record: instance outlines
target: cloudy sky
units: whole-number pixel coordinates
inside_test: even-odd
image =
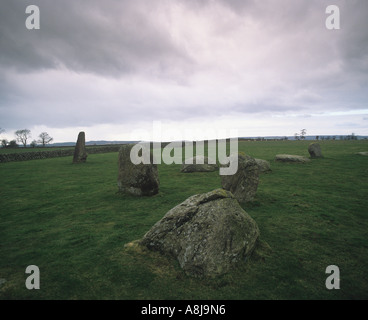
[[[308,135],[347,134],[368,135],[368,1],[364,0],[136,0],[70,0],[58,1],[36,0],[2,0],[0,6],[0,127],[6,130],[0,137],[12,140],[16,129],[30,128],[34,140],[42,131],[47,131],[55,142],[75,141],[79,131],[86,131],[86,140],[139,140],[161,135],[163,139],[184,137],[190,132],[198,139],[205,135],[230,136],[232,128],[240,136],[293,135],[305,127]],[[25,23],[27,18],[26,7],[31,4],[40,7],[40,30],[27,30]],[[340,10],[340,30],[327,30],[325,23],[327,18],[326,7],[331,4],[337,5]]]

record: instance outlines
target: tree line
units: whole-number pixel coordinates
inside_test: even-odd
[[[31,131],[28,129],[21,129],[14,132],[15,137],[16,138],[10,141],[6,139],[1,139],[1,146],[4,148],[15,148],[19,146],[18,143],[22,143],[23,147],[27,147],[27,144],[31,138]],[[38,145],[42,145],[40,146],[44,147],[48,144],[53,141],[53,139],[47,132],[43,132],[38,135],[38,140],[34,140],[30,143],[30,147],[35,147]],[[5,130],[1,128],[0,129],[0,134],[4,132],[5,132]]]
[[[358,138],[353,132],[351,135],[341,136],[316,136],[316,140],[337,140],[337,137],[340,140],[358,140]]]

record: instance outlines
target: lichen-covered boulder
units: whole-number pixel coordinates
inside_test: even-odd
[[[261,159],[259,159],[255,158],[255,160],[259,167],[259,172],[262,173],[268,173],[272,171],[271,168],[269,161]]]
[[[312,159],[313,158],[319,158],[323,157],[321,150],[320,144],[316,143],[311,143],[308,147],[308,151]]]
[[[231,192],[221,189],[216,190],[203,194],[194,195],[172,209],[146,233],[140,244],[151,250],[157,251],[177,258],[180,265],[187,274],[200,277],[214,277],[227,272],[234,264],[244,260],[252,253],[259,235],[259,230],[256,223],[241,207]]]
[[[132,144],[122,146],[119,151],[118,162],[118,187],[120,192],[127,193],[134,195],[141,196],[151,196],[157,194],[159,191],[159,181],[158,170],[157,165],[152,162],[148,164],[142,164],[144,163],[136,164],[132,163],[130,156],[131,150],[134,145]],[[152,159],[152,153],[151,156]]]
[[[242,152],[230,155],[230,161],[236,161],[232,157],[238,157],[238,168],[237,172],[233,175],[222,175],[221,180],[222,188],[231,192],[239,202],[243,203],[248,202],[254,200],[255,195],[258,187],[259,181],[259,167],[255,159],[246,154]]]
[[[200,172],[212,172],[217,170],[218,166],[215,161],[212,160],[207,157],[203,156],[196,156],[194,157],[186,160],[182,165],[181,172],[185,173]]]
[[[310,158],[309,160],[307,157],[296,155],[283,154],[279,154],[275,156],[275,160],[281,162],[290,162],[301,163],[305,163],[310,162]]]

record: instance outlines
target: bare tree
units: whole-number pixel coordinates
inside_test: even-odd
[[[2,147],[5,148],[7,147],[9,142],[8,141],[7,139],[2,139],[1,142]]]
[[[53,142],[53,138],[49,136],[50,135],[46,132],[42,132],[39,136],[40,139],[37,142],[42,144],[43,147],[45,147],[45,145],[51,142],[52,140]]]
[[[8,142],[6,139],[2,139],[1,142],[2,147],[6,148],[5,147],[7,146]],[[0,127],[0,134],[4,132],[5,130],[4,129]]]
[[[303,141],[305,138],[306,133],[306,129],[302,129],[300,135],[300,136]]]
[[[17,136],[17,141],[22,143],[25,148],[27,145],[27,141],[31,136],[31,131],[28,129],[20,129],[22,130],[18,130],[15,132],[16,138]]]

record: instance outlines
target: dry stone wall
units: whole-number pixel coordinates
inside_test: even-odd
[[[10,162],[15,161],[23,161],[45,159],[50,158],[61,157],[74,156],[74,147],[69,149],[51,150],[40,151],[20,152],[16,153],[0,154],[0,163]],[[96,146],[86,148],[88,154],[92,154],[114,152],[118,152],[121,145],[116,145],[112,146]]]

